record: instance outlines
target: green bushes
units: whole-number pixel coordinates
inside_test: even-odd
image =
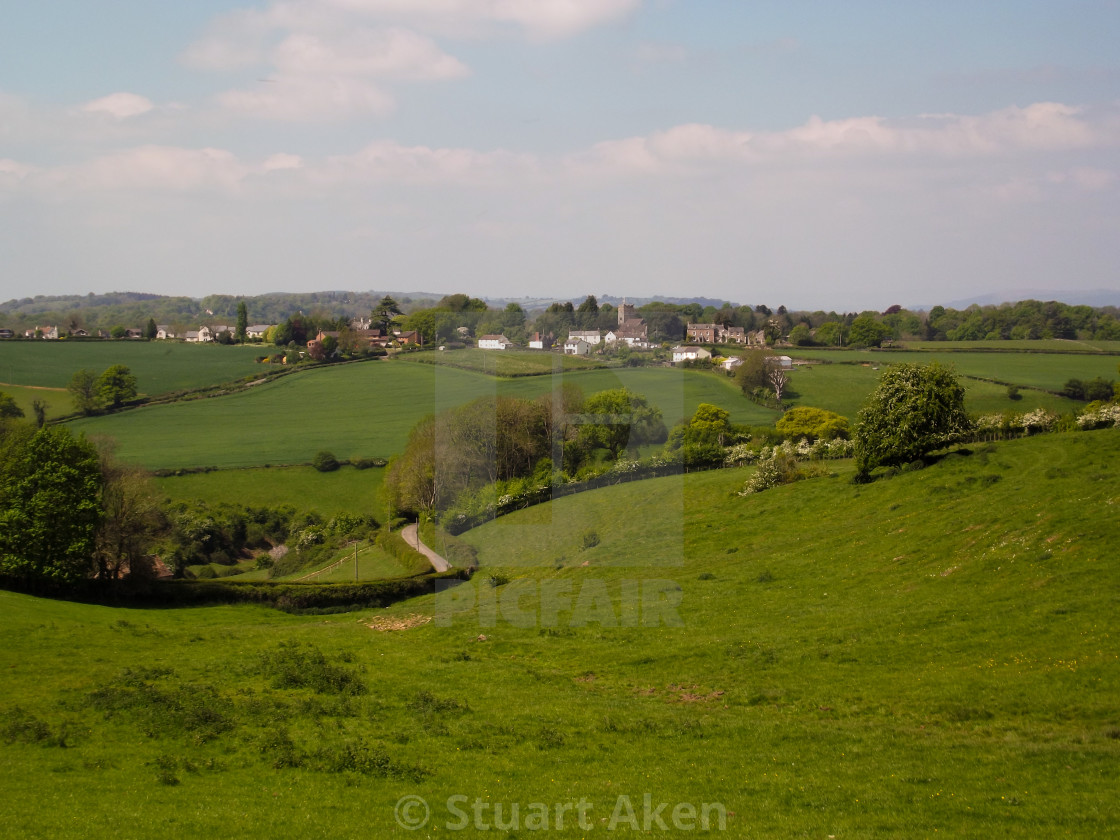
[[[339,469],[340,465],[338,460],[331,451],[322,450],[315,455],[312,461],[312,465],[318,472],[331,472]]]
[[[429,560],[412,545],[406,542],[399,531],[395,532],[384,531],[377,537],[377,545],[415,573],[420,573],[432,569]]]

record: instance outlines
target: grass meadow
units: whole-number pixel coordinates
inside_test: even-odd
[[[89,435],[110,435],[118,441],[120,458],[153,469],[179,469],[206,465],[225,468],[307,463],[319,450],[328,449],[340,458],[387,457],[402,450],[413,425],[426,414],[456,406],[478,397],[497,394],[536,397],[566,382],[576,383],[587,393],[624,386],[644,395],[663,410],[667,426],[690,414],[700,402],[713,402],[729,409],[735,422],[764,424],[773,422],[778,414],[747,401],[729,379],[714,374],[668,368],[635,368],[577,371],[558,377],[540,376],[501,380],[456,368],[402,361],[377,362],[304,370],[241,392],[213,398],[155,406],[73,421],[70,426]]]
[[[172,500],[204,499],[211,504],[231,503],[254,507],[278,507],[288,505],[300,511],[314,511],[327,520],[339,513],[372,515],[381,523],[388,518],[380,491],[385,471],[383,467],[360,470],[346,465],[333,472],[320,472],[309,466],[226,470],[154,478],[153,482],[158,490]]]
[[[222,346],[214,344],[191,344],[175,341],[62,341],[0,341],[0,382],[23,386],[41,386],[65,389],[74,373],[81,369],[90,369],[98,373],[115,364],[126,365],[137,378],[138,391],[143,395],[156,396],[172,392],[220,384],[249,376],[263,369],[254,359],[268,351],[260,345]]]
[[[1120,355],[1095,355],[1066,353],[949,351],[938,349],[922,350],[826,350],[797,348],[790,354],[797,358],[848,363],[882,365],[897,362],[927,363],[937,361],[955,368],[958,373],[965,376],[997,380],[1026,387],[1059,392],[1070,378],[1089,380],[1099,377],[1115,380],[1120,366]]]
[[[736,495],[749,470],[698,473],[601,489],[498,519],[462,536],[477,547],[482,568],[469,584],[383,609],[336,615],[295,616],[252,606],[149,610],[87,606],[0,592],[0,786],[0,817],[7,837],[260,837],[453,835],[465,815],[469,834],[480,834],[519,804],[519,826],[496,831],[501,837],[530,836],[524,821],[534,802],[547,812],[549,836],[640,835],[646,794],[673,837],[672,809],[718,802],[726,811],[726,837],[1106,837],[1120,820],[1120,719],[1119,594],[1114,507],[1120,503],[1120,430],[1040,436],[953,452],[927,468],[854,487],[848,463],[826,465],[834,473],[745,498]],[[424,832],[402,830],[393,810],[404,796],[422,796],[430,811]],[[580,829],[570,808],[560,829],[555,805],[582,801],[592,829]],[[629,829],[622,797],[635,809],[638,825]]]

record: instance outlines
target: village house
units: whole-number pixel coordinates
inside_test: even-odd
[[[712,355],[708,350],[702,347],[694,346],[686,346],[680,345],[672,349],[673,361],[674,364],[689,361],[694,361],[711,359]]]
[[[59,338],[59,332],[57,326],[38,326],[24,332],[26,338],[34,338],[39,337],[45,339],[50,339],[54,340]]]
[[[742,358],[733,356],[728,358],[723,359],[720,363],[720,366],[729,373],[734,371],[743,364]]]
[[[157,325],[156,338],[159,340],[173,339],[177,337],[173,329],[168,324],[164,324],[160,325]]]
[[[744,328],[711,323],[701,323],[693,324],[689,323],[686,328],[687,340],[692,342],[713,344],[732,343],[747,344],[747,336]]]
[[[582,356],[588,356],[591,352],[591,344],[581,338],[570,338],[563,344],[563,353],[567,355]]]
[[[14,332],[10,329],[4,328],[0,330],[0,339],[9,339],[14,337]]]
[[[602,336],[598,330],[588,330],[584,331],[578,330],[569,330],[568,340],[582,340],[591,345],[598,345],[602,340]]]
[[[551,334],[543,335],[538,332],[534,332],[529,339],[529,347],[532,349],[547,349],[551,348],[554,342],[554,338]]]
[[[488,334],[483,336],[478,339],[478,349],[490,349],[503,350],[510,349],[514,346],[512,342],[503,335]]]
[[[263,339],[269,330],[272,329],[274,325],[255,324],[246,327],[246,337],[250,339]]]
[[[395,330],[394,335],[399,344],[403,345],[410,344],[422,345],[422,338],[419,332],[415,330],[404,331],[400,330]]]

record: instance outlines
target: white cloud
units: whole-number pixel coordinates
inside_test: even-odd
[[[303,168],[303,161],[300,156],[286,153],[278,153],[272,155],[263,162],[262,169],[265,172],[292,170]]]
[[[344,118],[360,113],[387,114],[395,107],[393,98],[377,86],[364,80],[347,77],[313,76],[280,77],[259,81],[255,87],[228,91],[218,96],[217,100],[222,107],[245,115],[294,122]]]
[[[322,0],[321,4],[310,3],[378,19],[407,22],[441,34],[456,35],[476,35],[488,25],[516,26],[532,38],[562,38],[621,19],[641,6],[641,0]]]
[[[8,158],[0,158],[0,176],[3,176],[18,180],[22,179],[29,175],[34,169],[29,166]]]
[[[52,186],[66,190],[75,187],[83,190],[106,191],[156,191],[175,192],[218,191],[227,193],[236,191],[250,169],[229,151],[212,148],[193,149],[166,146],[146,145],[103,156],[73,167],[63,167],[53,170],[48,179]]]
[[[383,140],[369,145],[353,155],[333,156],[310,175],[318,183],[342,185],[360,182],[390,182],[420,184],[437,184],[441,183],[487,185],[516,183],[521,186],[542,175],[538,159],[530,155],[519,155],[503,151],[483,152],[460,148],[432,148],[424,146],[406,146]]]
[[[82,106],[82,110],[89,113],[106,113],[118,119],[125,119],[143,114],[152,110],[154,106],[150,100],[142,96],[126,92],[118,92],[89,102]]]
[[[814,116],[801,126],[778,132],[737,131],[704,124],[681,125],[650,135],[601,142],[588,151],[570,157],[568,163],[573,170],[589,174],[616,174],[692,172],[698,167],[732,164],[787,165],[821,164],[831,160],[905,161],[987,158],[1019,152],[1038,153],[1066,152],[1120,146],[1120,110],[1091,114],[1059,103],[1039,103],[1022,108],[1014,107],[980,115],[925,115],[909,120],[889,120],[877,117],[860,117],[826,121]]]
[[[361,29],[330,38],[307,33],[295,33],[288,36],[273,50],[272,61],[279,72],[286,76],[299,74],[330,75],[391,79],[426,80],[453,78],[467,74],[467,67],[452,56],[445,53],[430,39],[406,29],[391,27],[382,29]]]

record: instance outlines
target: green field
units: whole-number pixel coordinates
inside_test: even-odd
[[[1116,563],[1114,506],[1120,503],[1120,430],[1040,436],[953,453],[930,467],[857,487],[847,482],[851,469],[744,498],[735,495],[748,471],[719,471],[641,482],[585,493],[504,517],[466,534],[484,565],[474,580],[451,592],[352,614],[298,617],[259,608],[120,609],[56,602],[0,592],[0,786],[0,816],[6,837],[24,838],[453,836],[459,820],[448,799],[492,822],[495,803],[520,804],[522,821],[533,803],[549,803],[549,837],[607,836],[625,796],[641,819],[645,794],[671,827],[673,807],[719,803],[727,810],[725,837],[1108,837],[1120,819],[1120,722],[1115,698],[1120,695],[1120,565]],[[423,796],[432,811],[425,832],[405,832],[393,816],[404,795]],[[589,805],[592,830],[555,826],[555,803]],[[412,628],[382,633],[368,626],[376,619]],[[598,531],[599,544],[583,549],[585,531]],[[487,578],[504,574],[512,581],[493,589]],[[532,836],[523,826],[495,836]]]
[[[73,404],[71,396],[65,389],[57,389],[38,386],[16,386],[4,384],[0,387],[0,391],[11,395],[16,403],[24,412],[25,418],[34,419],[33,402],[40,399],[46,406],[46,415],[48,419],[64,416],[73,412]]]
[[[874,364],[815,364],[799,366],[789,373],[789,393],[785,400],[791,404],[828,408],[854,421],[860,407],[877,384],[880,373],[880,365],[895,359],[893,355],[888,357],[876,357]],[[1020,390],[1018,400],[1009,399],[1006,386],[976,379],[962,378],[961,383],[965,390],[965,406],[967,411],[979,415],[1009,411],[1021,414],[1042,407],[1059,414],[1074,412],[1084,404],[1044,391],[1028,388]]]
[[[311,467],[285,467],[225,470],[155,478],[153,482],[157,490],[173,500],[203,499],[212,504],[232,503],[252,507],[271,507],[290,506],[299,511],[314,511],[327,520],[339,513],[374,516],[380,522],[386,521],[386,513],[380,491],[385,471],[382,467],[360,470],[346,466],[336,471],[323,473]]]
[[[426,414],[456,406],[475,398],[498,393],[531,397],[545,394],[564,381],[577,383],[586,393],[623,386],[645,395],[663,411],[666,424],[671,426],[702,402],[713,402],[731,410],[733,422],[771,423],[777,414],[747,401],[729,379],[714,374],[668,368],[636,368],[578,371],[560,377],[538,376],[503,380],[454,368],[401,361],[388,361],[304,370],[242,392],[214,398],[141,408],[108,416],[80,419],[70,424],[77,431],[117,438],[121,459],[151,468],[232,467],[308,463],[318,450],[328,449],[340,458],[387,457],[402,450],[413,425]]]
[[[260,346],[222,346],[214,344],[190,344],[174,341],[135,341],[0,341],[0,382],[16,385],[65,388],[76,370],[89,369],[98,373],[115,364],[126,365],[137,378],[139,392],[143,395],[156,396],[172,392],[220,384],[256,374],[267,368],[256,363],[254,359],[269,350]]]
[[[811,359],[841,363],[867,363],[881,365],[897,362],[911,362],[926,363],[937,361],[954,367],[958,373],[966,376],[993,379],[1022,386],[1059,392],[1070,378],[1088,380],[1101,377],[1115,381],[1120,360],[1117,356],[1050,353],[1009,353],[887,350],[814,350],[797,348],[789,354],[798,359]]]
[[[982,350],[998,352],[1019,351],[1038,352],[1081,353],[1101,353],[1120,354],[1120,341],[1087,341],[1063,339],[1042,339],[1038,340],[989,340],[953,342],[947,341],[909,341],[901,342],[906,349],[933,351],[960,350]]]
[[[446,351],[439,351],[411,356],[411,360],[426,363],[458,368],[500,377],[514,377],[550,374],[554,372],[593,369],[607,366],[603,361],[542,350],[510,350],[502,351],[469,348]]]

